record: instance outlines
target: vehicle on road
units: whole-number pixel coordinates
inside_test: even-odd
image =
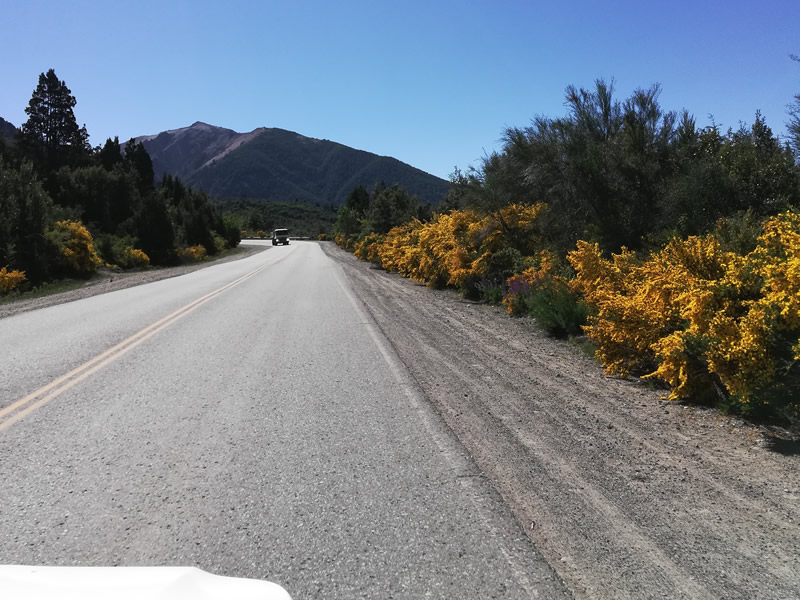
[[[272,234],[272,244],[273,246],[281,244],[289,245],[289,236],[288,229],[275,229]]]

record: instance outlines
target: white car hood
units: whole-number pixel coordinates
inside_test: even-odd
[[[191,567],[73,567],[0,565],[0,596],[5,600],[117,600],[291,600],[290,596],[281,586],[267,581],[219,576]]]

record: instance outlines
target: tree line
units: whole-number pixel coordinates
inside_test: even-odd
[[[780,142],[757,111],[752,125],[723,131],[715,124],[701,128],[687,111],[666,111],[659,103],[659,85],[637,90],[621,102],[614,97],[614,84],[599,80],[592,89],[568,87],[566,95],[567,116],[556,118],[537,116],[529,126],[505,129],[502,149],[485,158],[480,168],[455,174],[450,205],[476,208],[482,211],[496,210],[511,203],[547,203],[548,210],[541,227],[550,247],[563,257],[580,240],[596,242],[607,252],[616,252],[624,247],[633,250],[653,250],[664,246],[672,237],[702,234],[721,226],[744,228],[737,235],[745,236],[747,224],[760,223],[764,218],[797,205],[800,198],[800,176],[793,151],[798,149],[800,114],[796,109],[790,125],[791,141]]]
[[[339,210],[335,226],[335,233],[345,240],[361,238],[371,233],[384,234],[394,227],[401,225],[414,218],[426,221],[432,217],[433,211],[430,204],[421,202],[418,197],[412,195],[399,184],[388,186],[381,180],[373,188],[370,194],[362,184],[352,190]]]
[[[109,138],[102,147],[91,148],[86,127],[78,125],[73,110],[77,101],[67,86],[51,68],[47,73],[41,73],[25,112],[28,118],[12,140],[0,138],[0,269],[24,273],[25,283],[33,286],[62,277],[87,276],[104,264],[127,268],[150,264],[168,265],[199,254],[186,249],[202,247],[202,255],[212,255],[239,244],[239,228],[226,221],[204,192],[186,187],[178,178],[166,175],[156,186],[152,161],[143,144],[132,139],[125,144]]]
[[[788,140],[779,141],[758,111],[751,125],[725,131],[715,124],[701,128],[687,111],[667,111],[659,104],[660,86],[639,89],[621,102],[614,96],[614,83],[598,79],[593,88],[566,88],[567,115],[559,117],[536,116],[528,126],[506,128],[501,149],[485,157],[479,166],[451,174],[451,190],[435,212],[442,215],[456,209],[470,209],[486,215],[513,204],[547,204],[537,232],[551,250],[564,258],[579,240],[597,242],[606,253],[622,250],[648,251],[662,247],[674,236],[696,235],[724,227],[731,242],[754,245],[759,226],[765,218],[797,205],[800,198],[800,172],[795,161],[800,151],[800,93],[789,107]],[[335,232],[354,243],[370,233],[383,234],[415,217],[424,222],[433,214],[429,206],[421,206],[399,187],[377,186],[371,197],[363,188],[355,188],[339,211]],[[530,240],[509,238],[510,246],[525,255]]]

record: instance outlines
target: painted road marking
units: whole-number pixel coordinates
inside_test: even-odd
[[[239,278],[195,300],[136,333],[69,372],[10,405],[0,411],[0,431],[4,430],[28,414],[34,411],[77,384],[119,358],[151,337],[212,299],[249,279],[270,266],[274,265],[289,254],[283,254],[278,260],[262,266]]]

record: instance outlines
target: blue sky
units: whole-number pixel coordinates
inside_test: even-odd
[[[527,125],[535,115],[562,116],[565,86],[591,87],[596,78],[614,79],[620,101],[638,87],[662,84],[661,106],[670,110],[688,109],[702,126],[710,123],[708,115],[725,128],[751,122],[758,108],[776,134],[785,133],[786,106],[800,90],[800,65],[787,56],[800,53],[800,6],[796,0],[592,1],[375,1],[154,1],[120,2],[13,0],[3,6],[4,27],[0,42],[0,116],[18,126],[27,119],[24,110],[41,73],[53,67],[77,97],[76,118],[88,128],[93,146],[117,135],[120,140],[186,126],[197,120],[243,132],[262,126],[283,128],[399,159],[445,179],[454,167],[478,166],[483,155],[499,148],[504,127]]]

